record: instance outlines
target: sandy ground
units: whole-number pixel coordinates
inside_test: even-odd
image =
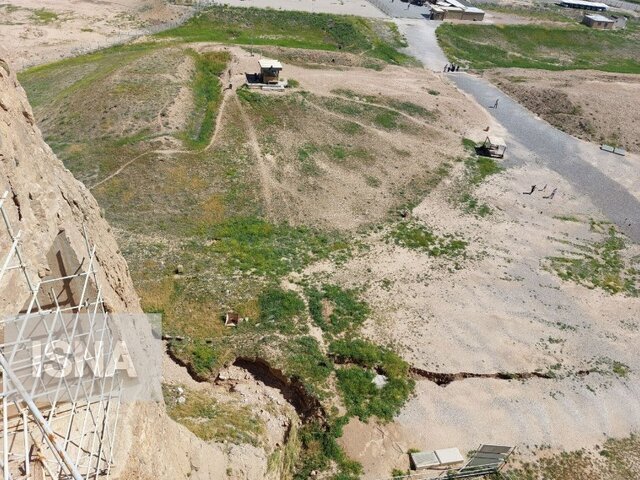
[[[640,130],[637,126],[640,122],[640,76],[589,71],[559,72],[525,69],[497,69],[485,74],[490,80],[529,109],[558,128],[580,138],[597,143],[615,143],[631,151],[640,152]]]
[[[493,215],[480,219],[462,213],[445,200],[447,185],[427,197],[412,213],[440,233],[457,233],[468,239],[475,257],[458,270],[422,254],[386,244],[373,237],[371,251],[336,271],[328,265],[326,272],[342,283],[365,287],[369,301],[376,306],[377,318],[367,326],[368,334],[378,341],[392,343],[412,365],[431,371],[447,373],[467,372],[482,373],[547,371],[556,367],[561,378],[528,380],[462,379],[443,388],[428,380],[418,380],[416,393],[393,424],[386,426],[353,422],[346,429],[342,443],[350,454],[364,463],[367,479],[386,476],[392,467],[408,468],[406,452],[411,447],[425,450],[455,446],[466,452],[485,442],[518,445],[523,459],[531,455],[530,447],[548,445],[555,449],[589,448],[601,443],[607,436],[620,437],[640,429],[638,371],[640,363],[634,349],[639,337],[637,320],[640,304],[637,298],[615,296],[565,282],[545,269],[545,257],[558,254],[564,246],[553,239],[592,241],[602,237],[589,231],[589,218],[602,219],[602,214],[558,175],[538,165],[533,156],[525,165],[513,166],[478,188],[476,195],[495,209]],[[580,376],[576,372],[619,360],[630,367],[632,374],[622,379],[608,372]],[[544,193],[523,197],[531,184],[559,189],[553,200],[542,199]],[[553,217],[573,214],[583,222],[566,222]],[[626,173],[637,179],[638,157],[633,157],[636,166]],[[640,247],[632,244],[627,255],[639,255]],[[499,126],[486,119],[495,133],[502,133]]]
[[[163,0],[123,0],[117,1],[79,0],[54,0],[44,3],[37,0],[10,0],[0,5],[0,42],[8,51],[8,60],[11,65],[20,70],[30,66],[46,63],[125,41],[158,28],[162,25],[178,21],[181,17],[189,12],[189,8],[169,5]],[[41,9],[57,14],[57,18],[49,20],[39,20],[35,12]]]

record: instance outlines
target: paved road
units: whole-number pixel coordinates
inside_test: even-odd
[[[538,118],[484,79],[464,73],[449,74],[449,78],[462,90],[472,95],[480,105],[487,109],[515,140],[540,158],[544,165],[560,174],[580,192],[590,198],[594,205],[603,211],[605,215],[633,240],[640,242],[640,202],[621,185],[606,175],[582,157],[584,149],[593,149],[589,153],[596,161],[609,162],[612,154],[600,151],[597,145],[588,144],[560,131]],[[498,109],[491,108],[497,99],[499,99]]]
[[[399,30],[405,37],[409,46],[402,51],[420,60],[427,69],[442,72],[445,64],[450,63],[436,41],[435,29],[443,22],[427,20],[393,19],[397,25]]]

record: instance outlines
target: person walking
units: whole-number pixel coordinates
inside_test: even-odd
[[[496,109],[498,108],[499,99],[496,99],[495,103],[493,108]]]

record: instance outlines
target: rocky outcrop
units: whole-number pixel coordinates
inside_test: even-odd
[[[86,248],[82,232],[84,225],[90,242],[96,245],[96,254],[99,266],[99,280],[104,289],[103,293],[109,310],[121,312],[140,312],[140,305],[129,275],[126,263],[120,252],[107,222],[102,218],[99,206],[88,190],[72,176],[43,140],[24,92],[18,83],[14,73],[6,62],[0,60],[0,193],[8,191],[10,200],[6,206],[14,229],[23,231],[22,250],[32,270],[32,278],[46,276],[49,267],[46,255],[59,233],[63,231],[78,258],[86,257]],[[0,312],[4,314],[16,311],[29,294],[16,284],[8,296],[4,290],[0,299]],[[7,233],[1,233],[0,240],[4,253],[8,246]]]

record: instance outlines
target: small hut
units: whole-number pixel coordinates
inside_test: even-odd
[[[584,16],[582,23],[592,28],[599,29],[613,29],[615,24],[615,20],[599,14],[588,14]]]
[[[282,65],[279,61],[271,59],[260,59],[259,62],[260,70],[260,74],[262,79],[262,83],[267,84],[279,84],[279,76],[282,69]]]

